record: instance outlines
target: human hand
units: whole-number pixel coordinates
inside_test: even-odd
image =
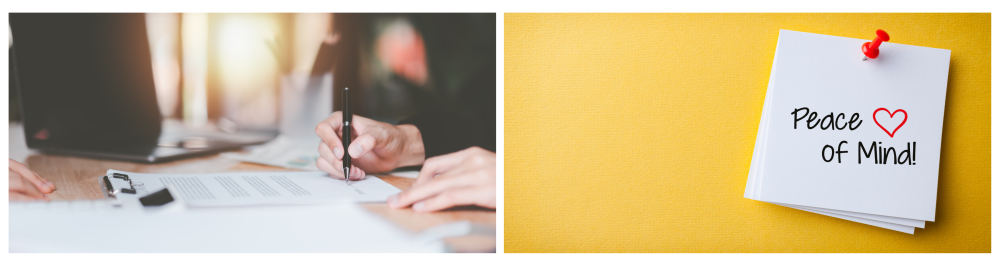
[[[424,158],[424,151],[422,139],[418,129],[412,125],[393,125],[354,115],[352,119],[353,138],[347,150],[352,159],[352,167],[349,174],[350,179],[355,180],[363,179],[367,172],[372,173],[385,172],[399,167],[423,164]],[[343,125],[341,112],[337,111],[316,126],[316,133],[322,140],[319,149],[321,156],[317,161],[317,167],[338,179],[344,179],[343,164],[344,147],[342,145]]]
[[[431,212],[462,205],[476,205],[489,208],[496,208],[496,154],[479,147],[471,147],[464,150],[427,159],[417,179],[410,189],[390,197],[387,202],[390,208],[403,208],[412,205],[414,210],[418,212]]]
[[[36,173],[32,171],[26,166],[12,159],[9,159],[9,200],[12,201],[20,200],[24,201],[29,200],[48,200],[47,194],[55,190],[55,185],[41,177]]]

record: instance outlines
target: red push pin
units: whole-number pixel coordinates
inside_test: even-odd
[[[871,42],[867,42],[862,45],[862,51],[865,56],[862,60],[864,61],[868,59],[868,58],[875,59],[879,56],[879,47],[883,41],[889,41],[889,35],[883,30],[880,29],[876,31],[877,37]]]

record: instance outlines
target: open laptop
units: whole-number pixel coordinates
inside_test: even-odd
[[[236,149],[245,145],[264,143],[273,138],[277,133],[241,134],[187,130],[180,126],[165,125],[157,104],[144,14],[117,13],[113,14],[72,14],[10,13],[9,19],[13,40],[10,56],[13,61],[23,118],[27,147],[47,153],[62,154],[149,163],[160,162]]]

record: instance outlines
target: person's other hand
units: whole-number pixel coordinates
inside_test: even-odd
[[[9,200],[12,201],[22,200],[20,201],[33,200],[48,200],[47,194],[55,190],[55,185],[41,177],[36,173],[32,171],[24,165],[12,159],[9,159]]]
[[[496,208],[496,154],[479,147],[473,147],[453,153],[430,158],[425,162],[416,181],[410,189],[390,197],[387,202],[390,208],[401,208],[413,205],[413,209],[418,212],[431,212],[462,205],[476,205],[489,208]]]
[[[352,159],[352,167],[349,174],[350,179],[355,180],[363,179],[366,173],[376,173],[385,172],[398,167],[417,165],[422,164],[424,160],[424,151],[422,139],[418,129],[412,125],[393,125],[354,115],[352,119],[352,134],[353,138],[347,150]],[[322,140],[319,147],[321,157],[317,161],[317,167],[338,179],[344,179],[343,164],[344,147],[342,146],[343,124],[341,111],[336,111],[316,127],[316,133]]]

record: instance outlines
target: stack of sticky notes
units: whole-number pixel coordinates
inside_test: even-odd
[[[935,213],[942,131],[950,56],[950,50],[923,47],[886,42],[881,44],[879,57],[863,60],[862,46],[867,40],[780,30],[744,196],[751,199],[912,234],[916,228],[924,228],[925,222],[935,220]]]

